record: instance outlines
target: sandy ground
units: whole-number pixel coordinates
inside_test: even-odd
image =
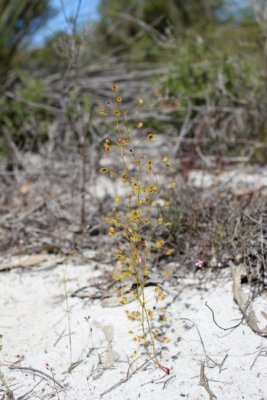
[[[110,302],[99,299],[93,301],[69,296],[76,290],[99,278],[103,271],[108,271],[110,267],[92,261],[85,265],[58,263],[56,257],[51,257],[48,262],[33,268],[15,269],[0,272],[0,332],[3,336],[0,355],[1,369],[0,398],[5,399],[4,393],[8,386],[15,400],[37,399],[78,400],[100,399],[129,400],[138,399],[147,400],[210,399],[227,400],[240,399],[267,400],[267,370],[266,366],[267,344],[266,339],[256,335],[245,323],[232,330],[223,331],[214,324],[210,310],[205,305],[206,300],[215,312],[217,321],[224,327],[234,326],[241,319],[241,313],[233,300],[231,268],[225,269],[215,276],[211,270],[203,270],[193,274],[182,275],[175,287],[165,285],[168,292],[169,336],[171,341],[162,352],[162,363],[172,369],[168,376],[141,357],[129,366],[134,346],[127,331],[133,327],[125,316],[124,309],[133,307],[132,303],[122,307],[105,307]],[[151,288],[147,288],[147,297],[151,296]],[[113,293],[107,293],[112,301]]]

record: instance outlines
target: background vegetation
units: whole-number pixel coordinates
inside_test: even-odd
[[[246,7],[241,0],[238,8],[233,11],[233,3],[221,0],[168,0],[145,1],[131,0],[126,3],[120,0],[99,1],[99,19],[88,27],[79,28],[78,13],[69,21],[72,33],[58,32],[48,39],[41,48],[30,47],[31,37],[54,13],[49,0],[35,1],[23,0],[19,2],[2,0],[0,6],[0,65],[1,75],[0,90],[1,98],[0,135],[2,155],[14,160],[14,149],[37,151],[53,137],[54,143],[65,142],[67,129],[73,130],[72,139],[81,138],[84,134],[87,139],[93,134],[86,130],[81,134],[73,126],[81,116],[81,108],[88,107],[88,114],[93,103],[108,97],[107,90],[108,77],[133,83],[127,87],[130,101],[139,89],[140,71],[155,89],[151,91],[151,106],[158,107],[157,114],[168,115],[168,130],[179,132],[184,128],[187,139],[191,139],[190,146],[184,141],[179,147],[180,152],[193,152],[192,143],[200,142],[202,151],[218,158],[227,155],[233,157],[248,157],[250,162],[266,163],[266,96],[267,58],[265,3],[258,0]],[[161,122],[164,118],[156,118],[147,116],[155,129],[164,130]],[[56,137],[50,133],[55,124],[60,126]],[[148,74],[155,69],[163,69],[159,75]],[[92,80],[99,81],[97,90]],[[124,75],[132,71],[131,77]]]

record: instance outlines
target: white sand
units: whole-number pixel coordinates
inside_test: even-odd
[[[233,300],[230,268],[224,271],[223,275],[214,280],[214,273],[207,271],[200,271],[195,275],[182,279],[177,287],[168,289],[173,293],[182,291],[174,302],[170,294],[168,300],[173,302],[169,308],[170,328],[168,334],[172,340],[164,354],[162,362],[171,368],[171,375],[167,376],[159,369],[150,364],[135,373],[125,382],[108,391],[114,385],[125,379],[129,366],[128,359],[134,347],[127,332],[132,326],[123,312],[123,307],[103,308],[100,300],[91,301],[68,297],[69,306],[72,354],[70,359],[67,308],[63,280],[67,277],[67,292],[71,293],[80,287],[86,285],[100,274],[93,261],[88,265],[59,265],[52,268],[39,266],[32,269],[16,269],[0,273],[0,332],[3,336],[3,348],[0,353],[1,371],[16,400],[56,398],[62,400],[90,400],[103,398],[113,400],[131,400],[135,399],[148,400],[209,399],[209,393],[199,384],[201,362],[205,363],[205,372],[211,390],[218,400],[237,400],[242,399],[267,400],[266,339],[259,337],[243,324],[231,331],[221,331],[214,323],[210,312],[205,305],[206,300],[216,313],[216,317],[219,323],[226,327],[236,324],[241,317],[239,310]],[[62,387],[54,384],[52,380],[24,369],[9,369],[10,365],[38,370],[50,374],[46,367],[46,362],[54,369],[55,379]],[[144,356],[132,365],[131,372],[146,361]],[[81,362],[71,373],[67,372],[71,362]],[[198,276],[206,275],[205,283],[198,288]],[[196,326],[199,330],[206,350],[205,354]],[[180,318],[187,318],[194,322],[185,321]],[[0,390],[0,399],[4,392]],[[59,392],[55,394],[55,386]],[[218,366],[224,361],[223,367]],[[84,317],[90,317],[88,321]]]

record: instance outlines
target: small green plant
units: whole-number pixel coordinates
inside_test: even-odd
[[[104,151],[113,155],[118,165],[114,168],[103,167],[99,170],[113,179],[120,179],[123,185],[127,187],[127,200],[125,205],[121,197],[114,198],[114,204],[105,220],[109,227],[109,235],[117,239],[115,254],[117,262],[113,276],[116,281],[123,281],[127,283],[128,291],[132,293],[136,301],[136,310],[126,310],[127,318],[135,324],[135,329],[129,331],[133,341],[138,345],[133,354],[137,354],[138,349],[144,349],[149,359],[169,375],[170,369],[162,365],[158,357],[159,351],[163,343],[167,343],[171,340],[164,334],[164,323],[167,319],[166,311],[163,305],[167,294],[157,285],[154,290],[153,300],[145,298],[145,288],[151,274],[152,255],[162,251],[166,256],[170,256],[174,252],[157,233],[164,225],[169,226],[171,222],[164,218],[163,210],[170,207],[170,201],[165,192],[159,200],[160,184],[154,166],[153,160],[149,158],[146,149],[155,138],[154,133],[148,129],[142,121],[137,122],[134,126],[130,126],[127,117],[127,109],[123,105],[118,85],[114,84],[112,88],[114,95],[114,99],[107,107],[101,108],[100,115],[104,117],[112,117],[114,122],[114,133],[103,141]],[[124,306],[129,303],[129,296],[119,288],[118,292],[120,304]],[[163,168],[169,168],[169,159],[168,155],[163,155],[161,161]],[[140,97],[133,105],[141,108],[144,104],[144,100]],[[170,181],[167,187],[175,189],[176,183]],[[133,133],[134,129],[137,133]]]

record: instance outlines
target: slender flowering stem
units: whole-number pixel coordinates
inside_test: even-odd
[[[104,218],[109,225],[109,234],[113,237],[120,237],[121,243],[115,254],[117,261],[113,278],[119,281],[126,279],[132,282],[127,284],[134,296],[139,310],[126,311],[128,318],[139,323],[133,340],[138,343],[138,348],[143,347],[149,359],[166,373],[170,374],[170,369],[162,365],[158,357],[161,343],[170,341],[167,337],[159,334],[154,310],[160,301],[164,300],[166,296],[161,289],[155,290],[155,297],[156,305],[153,310],[149,309],[145,288],[150,274],[152,255],[152,251],[159,251],[164,248],[165,244],[164,240],[153,241],[154,230],[153,225],[153,209],[156,196],[160,189],[158,179],[153,167],[153,161],[147,159],[142,148],[154,140],[156,135],[151,131],[143,131],[144,125],[142,121],[138,121],[137,128],[143,136],[142,141],[136,142],[132,131],[127,119],[127,110],[122,106],[123,99],[119,92],[118,84],[114,84],[112,88],[115,97],[111,112],[116,119],[115,127],[115,140],[106,139],[104,143],[104,150],[121,160],[122,170],[119,174],[104,167],[100,168],[103,173],[108,173],[111,177],[119,176],[121,181],[128,189],[128,200],[126,210],[117,208],[121,202],[121,198],[114,198],[115,205],[110,216]],[[119,301],[121,305],[127,305],[128,297],[119,291],[121,297]],[[159,309],[159,321],[163,320],[162,315],[163,306]],[[137,103],[139,107],[144,105],[144,100],[140,98]],[[101,109],[99,114],[104,117],[108,114]],[[163,225],[164,219],[162,214],[159,219]],[[166,204],[169,204],[169,199],[166,199]],[[170,255],[173,249],[168,249]],[[163,162],[165,167],[168,162]]]

